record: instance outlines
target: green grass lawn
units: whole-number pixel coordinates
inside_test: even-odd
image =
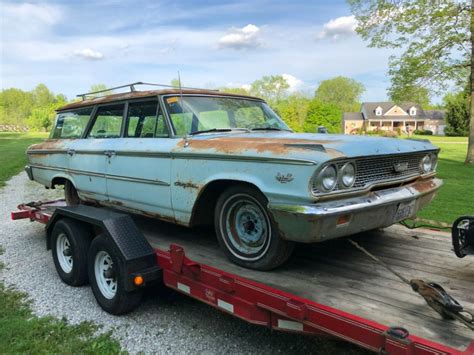
[[[415,138],[428,139],[435,145],[441,148],[437,170],[438,172],[437,176],[444,180],[444,184],[440,190],[437,196],[432,203],[418,214],[418,217],[430,219],[448,223],[452,223],[456,218],[462,215],[474,215],[474,166],[469,166],[464,164],[467,151],[467,137],[450,137],[428,136],[418,136]]]
[[[0,132],[0,187],[4,186],[6,180],[20,172],[24,167],[26,163],[26,157],[25,152],[27,147],[32,144],[40,142],[48,137],[48,133],[10,133]]]
[[[111,337],[111,331],[96,336],[97,326],[89,322],[84,322],[77,325],[71,325],[64,319],[58,319],[51,317],[38,317],[33,314],[25,294],[19,292],[11,288],[7,288],[0,280],[0,354],[72,354],[76,353],[87,354],[116,354],[123,353],[118,342]],[[5,266],[0,262],[0,270]],[[3,252],[0,245],[0,256]]]
[[[7,288],[0,282],[0,354],[38,353],[42,354],[53,353],[71,354],[76,353],[121,353],[120,344],[111,338],[110,333],[99,335],[95,335],[98,327],[90,323],[82,323],[78,325],[69,325],[65,319],[56,319],[52,317],[38,317],[33,315],[25,295],[11,288]],[[47,137],[47,133],[0,133],[0,187],[5,186],[5,181],[22,170],[26,163],[25,151],[28,146],[41,141]],[[4,266],[0,264],[0,269]]]

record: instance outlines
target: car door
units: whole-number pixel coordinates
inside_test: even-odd
[[[69,168],[70,172],[74,177],[74,183],[80,197],[85,200],[107,201],[107,187],[106,183],[107,163],[113,141],[120,138],[124,114],[125,104],[115,104],[110,105],[99,106],[96,110],[90,126],[85,138],[75,141],[70,147],[68,151],[69,159]]]
[[[127,120],[122,138],[114,140],[111,148],[111,154],[106,165],[107,177],[107,188],[109,203],[127,208],[146,212],[158,217],[173,217],[170,192],[170,168],[171,164],[170,151],[176,142],[169,138],[167,127],[157,99],[133,101],[127,105]]]

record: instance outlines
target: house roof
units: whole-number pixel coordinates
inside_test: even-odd
[[[425,112],[427,118],[433,120],[444,120],[445,116],[445,111],[443,110],[427,110],[423,111]]]
[[[347,112],[343,113],[343,120],[345,121],[362,120],[363,120],[363,117],[361,112]]]
[[[365,119],[375,119],[379,120],[388,119],[399,119],[404,116],[397,115],[393,115],[388,116],[384,114],[391,110],[395,106],[399,107],[408,114],[411,107],[416,107],[416,115],[410,117],[417,118],[425,118],[425,112],[419,104],[412,102],[405,102],[397,104],[393,102],[364,102],[361,108],[361,112],[363,112]],[[382,107],[382,116],[378,116],[374,113],[377,107]]]
[[[194,89],[163,89],[161,90],[136,91],[114,94],[92,98],[67,104],[67,105],[61,107],[56,111],[63,111],[76,108],[92,106],[99,104],[117,102],[126,100],[150,97],[155,97],[159,95],[165,95],[169,94],[173,95],[188,94],[235,97],[238,98],[248,98],[256,100],[262,100],[256,97],[237,94],[232,94],[214,90]]]

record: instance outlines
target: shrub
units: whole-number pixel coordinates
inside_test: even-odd
[[[419,135],[433,135],[433,132],[430,130],[416,130],[415,129],[414,134]]]

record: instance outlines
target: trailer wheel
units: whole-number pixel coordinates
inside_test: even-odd
[[[81,286],[88,283],[87,262],[87,255],[91,239],[91,235],[86,225],[72,219],[64,218],[55,223],[51,236],[51,243],[53,260],[57,271],[62,281],[71,286]]]
[[[248,268],[260,270],[269,270],[277,267],[288,259],[294,248],[294,244],[280,238],[270,218],[266,207],[268,202],[264,195],[258,190],[245,185],[232,186],[224,191],[218,199],[215,210],[215,228],[219,243],[224,250],[230,260],[237,264]]]
[[[125,271],[124,266],[120,261],[120,253],[113,241],[106,234],[101,234],[92,240],[88,255],[88,270],[89,278],[93,293],[100,306],[107,312],[116,315],[124,314],[133,310],[139,305],[143,294],[143,289],[139,289],[132,291],[126,291],[124,283],[126,269]]]

